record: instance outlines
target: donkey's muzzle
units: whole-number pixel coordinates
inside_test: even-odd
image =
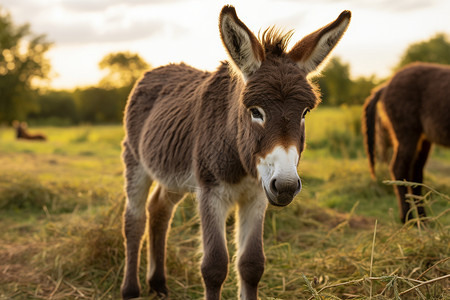
[[[287,148],[283,146],[278,145],[269,153],[264,157],[260,158],[257,167],[258,172],[269,203],[276,206],[285,206],[292,202],[293,198],[301,191],[301,182],[297,172],[297,167],[299,160],[299,152],[295,145]]]
[[[269,189],[264,187],[266,195],[268,199],[269,203],[275,206],[285,206],[291,203],[294,197],[300,192],[301,188],[301,182],[299,178],[295,180],[284,180],[273,178],[270,183]]]

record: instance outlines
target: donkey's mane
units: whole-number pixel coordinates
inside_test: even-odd
[[[292,29],[286,32],[281,29],[274,26],[271,26],[263,31],[262,35],[258,34],[258,38],[262,45],[266,54],[269,53],[279,56],[285,53],[289,42],[295,32]]]

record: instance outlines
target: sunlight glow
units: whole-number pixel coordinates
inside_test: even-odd
[[[294,29],[293,43],[336,18],[343,9],[351,10],[353,14],[350,27],[334,53],[351,65],[352,76],[388,76],[409,44],[429,38],[437,32],[444,32],[450,28],[450,1],[441,0],[427,1],[422,0],[408,1],[353,1],[349,0],[337,1],[326,0],[310,1],[213,1],[200,0],[192,1],[154,1],[146,2],[138,0],[125,1],[57,0],[38,1],[20,0],[4,0],[2,4],[11,14],[16,24],[30,23],[32,31],[38,34],[45,33],[55,46],[47,53],[53,68],[54,77],[51,84],[54,88],[68,88],[98,83],[103,73],[98,69],[98,63],[106,54],[117,51],[135,51],[154,67],[172,62],[183,61],[199,69],[214,70],[226,56],[219,38],[217,20],[221,7],[230,2],[236,7],[238,15],[256,35],[259,30],[275,24],[287,30]]]

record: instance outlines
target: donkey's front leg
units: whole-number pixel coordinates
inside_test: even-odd
[[[238,229],[236,238],[238,246],[237,261],[237,267],[240,276],[239,289],[240,299],[244,300],[257,299],[257,293],[258,284],[263,274],[265,259],[263,248],[263,225],[265,213],[267,206],[267,200],[263,194],[251,199],[243,199],[238,204]]]
[[[205,287],[205,298],[208,300],[215,300],[220,299],[222,286],[227,276],[228,270],[228,255],[225,234],[225,223],[231,204],[224,199],[214,190],[208,190],[199,192],[199,209],[201,221],[203,248],[203,260],[201,266],[201,270]]]

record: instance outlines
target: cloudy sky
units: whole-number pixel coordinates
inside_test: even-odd
[[[226,59],[226,54],[220,42],[217,21],[221,7],[225,4],[234,5],[241,20],[255,33],[274,24],[287,30],[295,29],[292,45],[304,36],[335,19],[343,9],[352,10],[353,16],[349,29],[333,54],[339,56],[346,62],[350,63],[352,76],[369,75],[387,76],[409,44],[429,38],[437,32],[450,33],[450,1],[446,0],[259,0],[252,1],[169,0],[1,0],[0,6],[10,12],[15,24],[30,23],[33,33],[47,34],[47,39],[55,44],[48,54],[55,74],[51,84],[54,88],[69,88],[97,83],[103,75],[98,68],[98,62],[108,53],[120,51],[136,52],[154,67],[173,62],[183,61],[200,69],[215,70],[220,60]]]

